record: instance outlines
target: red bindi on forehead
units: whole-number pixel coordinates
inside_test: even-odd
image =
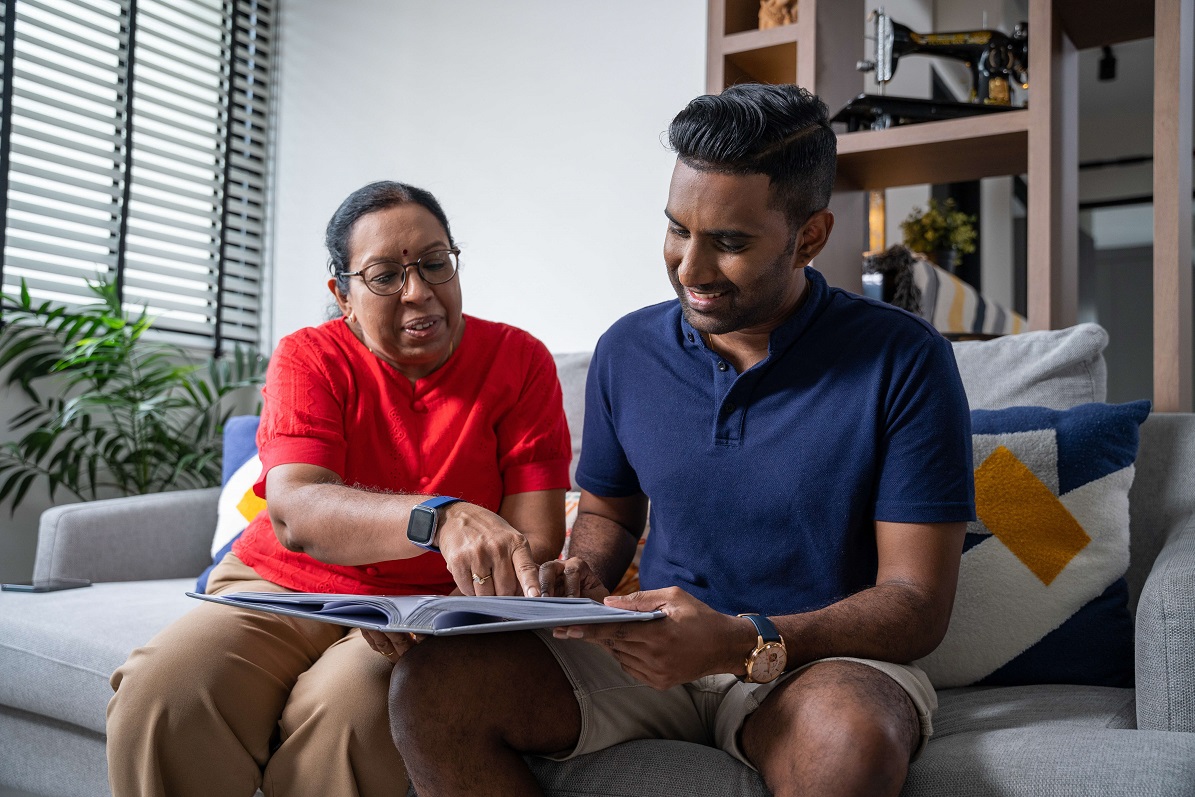
[[[408,250],[403,248],[402,253],[405,257],[408,253]]]

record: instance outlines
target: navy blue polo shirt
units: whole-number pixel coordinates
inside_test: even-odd
[[[809,292],[799,311],[771,334],[768,357],[742,374],[712,350],[682,316],[678,300],[647,307],[620,319],[598,342],[589,370],[582,452],[575,478],[580,487],[606,498],[646,493],[651,502],[651,530],[641,559],[640,580],[644,589],[678,586],[722,613],[790,614],[817,609],[874,584],[877,567],[874,521],[937,523],[973,520],[974,508],[969,409],[950,345],[926,322],[894,307],[828,286],[821,274],[808,267]]]

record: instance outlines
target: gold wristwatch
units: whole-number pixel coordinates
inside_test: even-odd
[[[737,615],[749,619],[754,625],[758,634],[756,647],[747,657],[745,663],[746,675],[742,680],[748,683],[768,683],[774,680],[784,672],[787,662],[787,652],[783,639],[773,623],[767,618],[758,614],[749,613]]]

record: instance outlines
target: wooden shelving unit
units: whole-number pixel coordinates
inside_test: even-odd
[[[910,125],[879,131],[862,131],[839,137],[838,188],[873,190],[890,187],[928,183],[937,184],[1026,172],[1028,160],[1029,110],[1015,110],[999,114]]]
[[[860,290],[860,253],[865,250],[866,191],[911,184],[956,182],[1006,174],[1027,174],[1029,191],[1028,226],[1028,312],[1031,329],[1061,328],[1076,323],[1078,288],[1078,50],[1156,35],[1155,90],[1154,405],[1158,411],[1192,411],[1192,360],[1195,353],[1192,317],[1191,217],[1192,85],[1195,0],[1032,0],[1030,7],[1030,105],[1026,110],[839,135],[839,180],[831,207],[836,217],[835,235],[817,265],[834,284]],[[715,93],[738,81],[795,82],[817,93],[833,111],[862,91],[863,79],[853,66],[863,52],[864,0],[800,0],[795,24],[759,31],[758,0],[709,0],[707,90]]]

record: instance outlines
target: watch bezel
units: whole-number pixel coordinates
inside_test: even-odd
[[[417,546],[433,552],[440,552],[436,539],[439,518],[438,510],[453,503],[461,501],[461,499],[449,496],[438,496],[424,501],[412,507],[408,520],[407,533],[407,540]]]
[[[435,549],[434,542],[438,524],[438,509],[420,504],[412,508],[408,525],[407,536],[409,541],[422,547]]]
[[[784,672],[787,662],[787,652],[783,641],[770,641],[764,642],[761,636],[756,647],[750,654],[746,663],[746,680],[751,683],[769,683],[777,678]]]

